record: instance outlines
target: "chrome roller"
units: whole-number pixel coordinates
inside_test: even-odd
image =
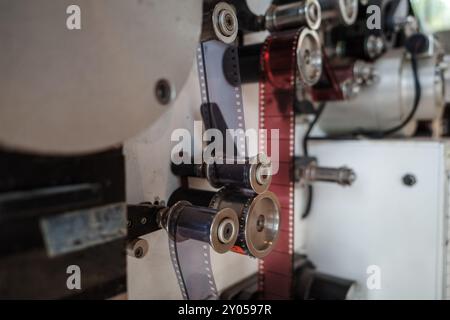
[[[323,20],[331,21],[334,23],[339,23],[347,25],[353,25],[356,21],[358,14],[359,4],[359,0],[318,0],[322,8],[322,14]]]
[[[241,194],[237,194],[231,190],[221,190],[212,200],[210,206],[217,209],[226,208],[232,208],[237,212],[240,217],[240,232],[235,246],[232,251],[243,254],[246,254],[258,258],[262,258],[268,255],[272,250],[277,241],[279,232],[280,222],[280,214],[281,208],[278,200],[275,194],[268,191],[258,195],[250,194],[245,195]]]
[[[320,3],[316,0],[307,0],[305,1],[301,1],[279,6],[273,5],[269,8],[265,16],[266,25],[266,29],[272,32],[304,26],[306,26],[313,30],[319,29],[322,19]]]
[[[297,62],[299,74],[299,78],[301,83],[307,86],[311,86],[317,83],[320,79],[322,72],[322,55],[321,44],[319,36],[317,32],[306,28],[304,28],[301,32],[298,39],[296,52],[297,54]]]
[[[169,232],[170,237],[177,242],[181,242],[190,239],[200,241],[208,244],[218,253],[227,253],[234,245],[238,235],[239,226],[238,217],[235,211],[229,208],[225,208],[218,210],[194,206],[190,203],[186,201],[180,201],[171,207],[161,211],[160,219],[162,227]]]
[[[188,201],[181,201],[176,203],[169,208],[165,208],[160,211],[158,219],[161,227],[169,233],[169,252],[181,292],[184,299],[197,300],[211,300],[218,299],[218,293],[212,270],[210,254],[210,248],[219,253],[224,253],[230,250],[234,245],[238,236],[239,224],[238,217],[235,211],[229,208],[215,209],[192,206]]]

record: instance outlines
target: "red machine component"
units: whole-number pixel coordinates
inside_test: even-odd
[[[323,72],[320,81],[310,89],[310,93],[313,100],[318,102],[333,101],[340,101],[350,99],[356,96],[360,89],[361,85],[365,84],[369,84],[373,81],[375,76],[373,65],[360,60],[337,58],[329,58],[324,50],[322,57],[323,65]]]
[[[353,87],[352,87],[355,82],[354,69],[354,62],[346,63],[338,62],[330,60],[325,52],[323,52],[323,71],[322,76],[318,84],[311,88],[311,95],[314,101],[337,101],[344,100],[350,97],[352,93]]]

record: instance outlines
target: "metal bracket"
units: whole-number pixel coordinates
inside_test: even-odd
[[[160,225],[159,227],[157,216],[158,212],[162,209],[166,207],[160,203],[154,203],[156,204],[148,203],[143,203],[139,205],[127,205],[128,219],[127,223],[128,231],[127,239],[130,241],[138,238],[147,234],[152,233],[161,229]]]

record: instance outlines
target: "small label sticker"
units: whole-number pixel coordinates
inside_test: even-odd
[[[42,219],[40,223],[42,232],[46,246],[48,255],[52,257],[77,251],[125,237],[127,233],[126,222],[126,207],[124,203],[117,203],[115,204],[69,212],[60,215]]]

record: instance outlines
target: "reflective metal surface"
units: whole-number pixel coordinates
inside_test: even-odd
[[[252,255],[258,258],[262,258],[268,255],[272,250],[278,238],[280,225],[280,214],[281,208],[276,195],[271,192],[266,192],[253,199],[248,208],[244,214],[245,218],[245,229],[244,233],[248,249]]]
[[[297,61],[300,79],[302,83],[308,86],[316,84],[319,80],[322,73],[322,53],[320,40],[318,34],[314,31],[304,28],[301,32],[298,40],[296,53],[297,55]]]
[[[301,1],[279,6],[273,5],[269,8],[266,14],[266,28],[270,31],[278,31],[288,29],[292,29],[296,27],[306,26],[311,29],[316,30],[320,27],[322,18],[321,15],[321,8],[319,2],[316,0],[307,0],[305,1]]]
[[[236,212],[228,208],[218,210],[192,206],[188,201],[179,201],[169,209],[162,210],[160,214],[161,226],[166,229],[169,235],[169,251],[177,279],[184,299],[197,300],[203,300],[218,299],[218,294],[211,266],[210,251],[210,245],[217,253],[224,253],[230,250],[236,241],[239,224]]]
[[[345,102],[329,102],[327,108],[324,112],[319,123],[322,130],[329,134],[339,134],[350,133],[362,128],[366,130],[378,130],[387,129],[399,124],[409,113],[413,105],[415,92],[414,87],[414,80],[410,60],[406,56],[404,50],[398,49],[390,51],[378,60],[374,65],[375,72],[379,75],[373,85],[362,87],[360,92],[355,98]],[[445,102],[445,91],[442,71],[440,66],[440,58],[435,55],[418,58],[418,72],[420,80],[422,94],[419,106],[413,120],[404,131],[397,134],[410,135],[415,131],[416,122],[420,120],[431,121],[441,118]]]
[[[322,13],[323,19],[329,22],[332,20],[333,23],[342,23],[346,25],[350,25],[354,24],[357,18],[358,14],[358,7],[359,5],[358,0],[318,0],[322,8]]]

